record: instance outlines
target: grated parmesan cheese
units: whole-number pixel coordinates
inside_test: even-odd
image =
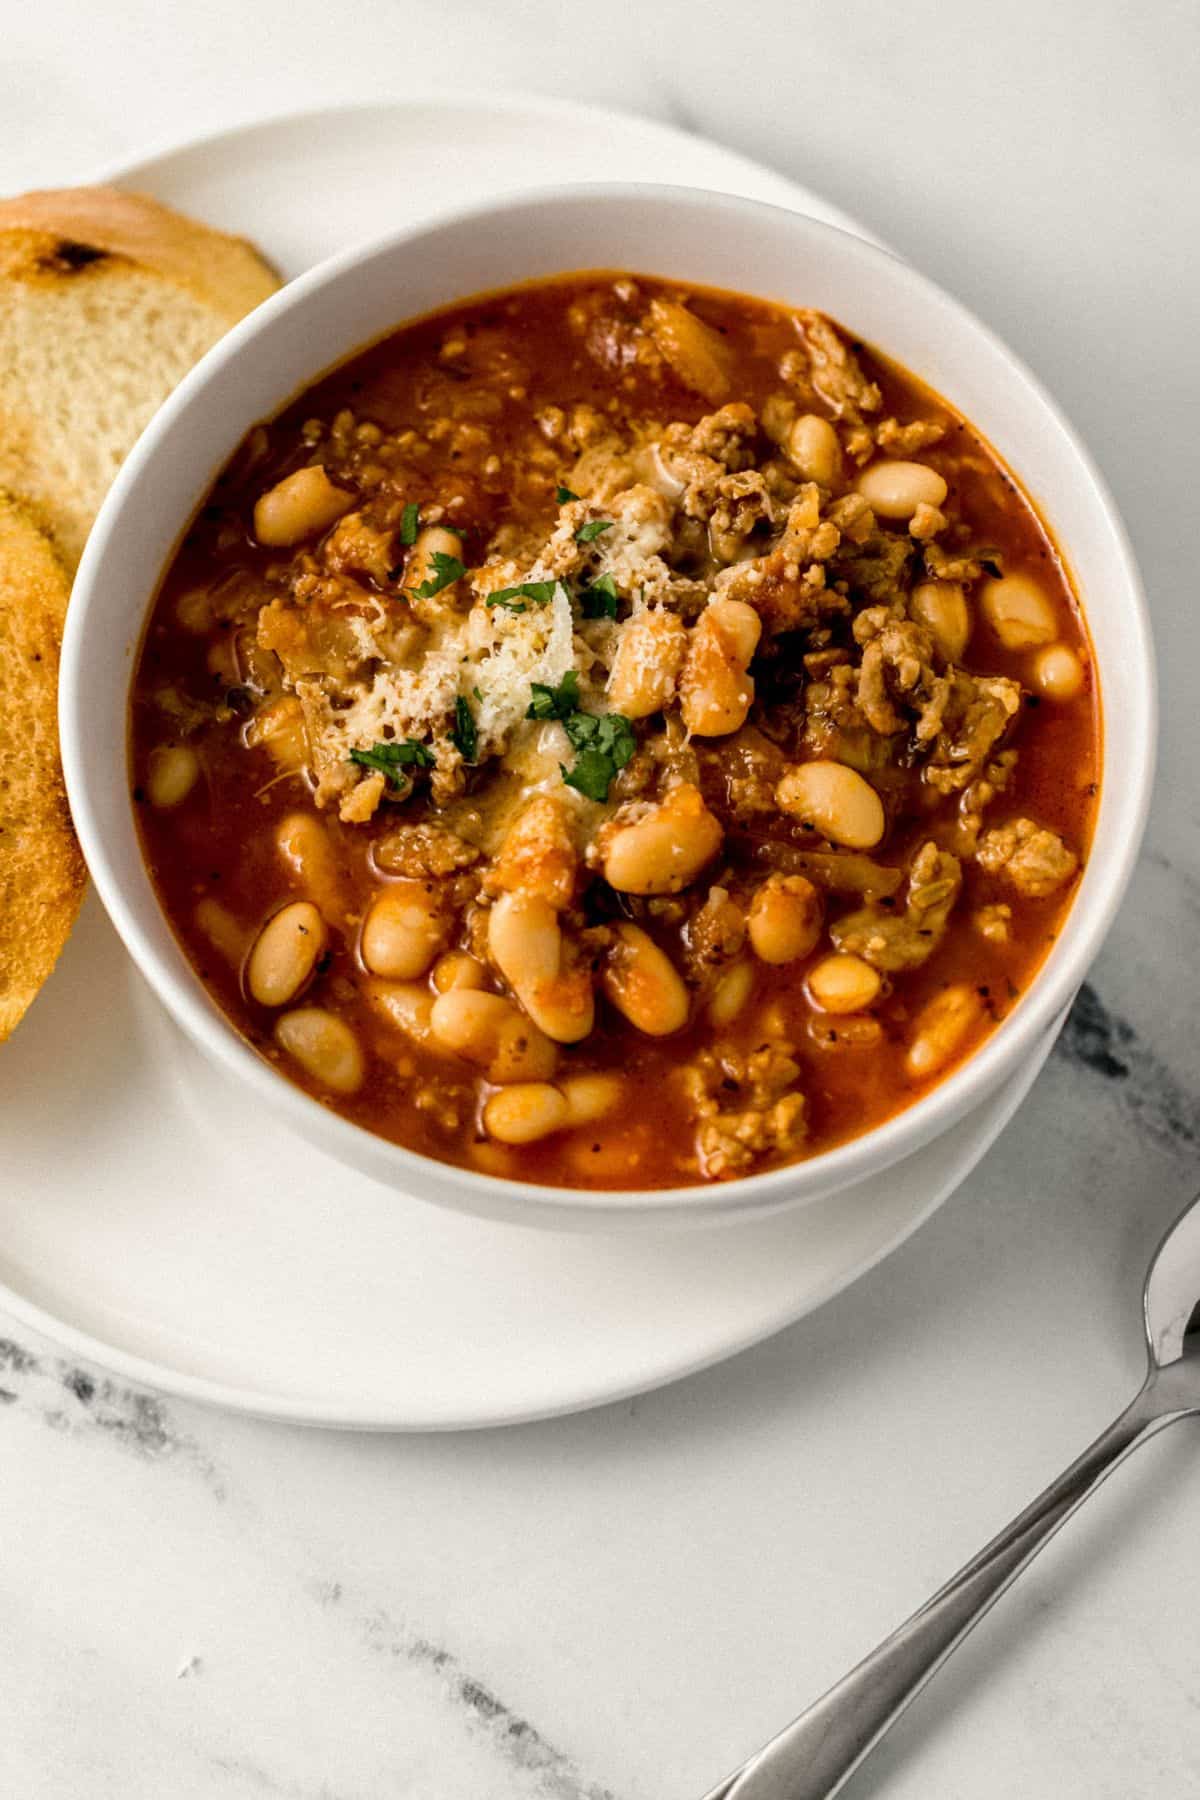
[[[478,599],[465,620],[466,660],[460,664],[458,692],[470,701],[474,710],[480,756],[503,753],[513,728],[527,716],[533,682],[557,687],[575,663],[574,626],[570,594],[560,581],[548,603],[531,605],[525,613],[515,613],[503,607],[487,607],[484,598]],[[535,568],[527,580],[546,579]]]

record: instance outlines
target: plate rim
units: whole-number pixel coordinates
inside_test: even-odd
[[[971,1175],[1019,1110],[1050,1056],[1070,1007],[1056,1018],[1027,1061],[1001,1089],[958,1124],[961,1131],[974,1124],[976,1130],[949,1173],[931,1186],[925,1202],[863,1260],[840,1272],[806,1297],[798,1309],[791,1300],[745,1330],[700,1353],[672,1363],[668,1358],[651,1373],[576,1392],[573,1397],[518,1406],[497,1413],[467,1412],[421,1417],[365,1407],[356,1412],[343,1401],[321,1401],[194,1374],[122,1348],[59,1317],[0,1281],[0,1299],[13,1319],[36,1330],[57,1346],[154,1392],[242,1416],[314,1428],[362,1431],[377,1434],[416,1435],[490,1430],[539,1423],[616,1404],[681,1382],[743,1354],[817,1311],[873,1271],[921,1229]],[[695,1227],[711,1236],[753,1225],[753,1220]],[[859,1184],[853,1184],[831,1199],[849,1205]],[[932,1146],[923,1146],[904,1162],[919,1163]],[[987,1114],[979,1130],[979,1114]]]
[[[296,105],[190,135],[170,136],[133,157],[123,156],[108,160],[82,179],[85,184],[129,185],[155,166],[188,152],[214,150],[241,137],[323,120],[335,123],[351,117],[412,113],[418,110],[526,115],[536,112],[560,120],[584,118],[598,126],[606,123],[666,140],[683,140],[717,152],[721,158],[753,177],[767,177],[791,195],[796,209],[803,211],[806,203],[817,202],[824,218],[856,236],[881,246],[882,241],[852,214],[793,177],[684,125],[609,106],[518,89],[496,92],[467,88],[458,90],[453,99],[333,101],[319,106]],[[503,185],[496,190],[497,197],[510,191]]]

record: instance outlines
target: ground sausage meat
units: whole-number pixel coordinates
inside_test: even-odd
[[[1055,892],[1073,877],[1078,867],[1078,858],[1057,833],[1023,817],[984,832],[975,858],[986,873],[1002,876],[1020,895],[1040,900]]]

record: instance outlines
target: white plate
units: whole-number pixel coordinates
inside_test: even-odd
[[[89,1356],[153,1386],[258,1413],[327,1424],[423,1429],[498,1424],[595,1405],[689,1373],[764,1338],[836,1293],[909,1235],[967,1175],[1020,1101],[1053,1040],[1008,1089],[943,1139],[877,1180],[795,1213],[726,1229],[629,1238],[551,1233],[487,1223],[403,1200],[295,1140],[189,1048],[141,984],[98,906],[90,900],[56,976],[5,1054],[0,1103],[0,1297],[13,1314]],[[112,172],[112,177],[255,239],[289,276],[350,243],[445,205],[555,179],[654,177],[780,201],[845,226],[851,223],[812,195],[720,148],[652,123],[552,102],[470,100],[344,110],[258,124]]]

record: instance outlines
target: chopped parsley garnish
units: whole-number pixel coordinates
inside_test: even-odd
[[[618,713],[596,715],[576,711],[564,724],[568,737],[577,753],[575,765],[569,772],[560,765],[564,782],[595,801],[606,801],[611,783],[630,760],[636,748],[636,739],[630,721]]]
[[[581,497],[564,485],[559,485],[556,490],[556,502],[561,505],[578,500]]]
[[[612,528],[614,521],[608,520],[593,520],[582,524],[574,534],[576,543],[585,544],[591,543],[606,531]]]
[[[614,579],[611,574],[603,574],[589,587],[581,591],[579,598],[584,618],[616,618],[618,609],[618,598]]]
[[[577,756],[571,771],[560,765],[564,782],[596,801],[606,800],[611,782],[630,760],[636,748],[636,739],[630,721],[619,713],[591,714],[579,709],[579,678],[576,670],[567,671],[557,688],[537,682],[531,684],[531,702],[526,716],[531,719],[560,721]]]
[[[419,508],[417,504],[409,502],[404,506],[401,520],[400,533],[401,542],[405,545],[410,547],[415,543],[419,524]]]
[[[434,551],[431,558],[434,572],[429,578],[413,591],[416,598],[431,598],[461,578],[466,572],[465,566],[458,558],[443,552]]]
[[[554,688],[546,684],[534,682],[531,686],[532,699],[525,717],[538,720],[555,719],[565,722],[578,710],[579,695],[578,684],[578,673],[572,669],[567,671],[558,687]]]
[[[475,720],[468,702],[460,695],[455,701],[455,726],[448,736],[467,764],[474,763],[477,752],[478,736]],[[479,690],[475,689],[476,696],[479,697]]]
[[[434,766],[436,758],[427,747],[415,740],[408,739],[399,741],[379,742],[368,750],[353,749],[349,752],[350,760],[362,767],[382,772],[390,783],[398,788],[406,788],[409,782],[402,771],[410,767],[427,768]]]
[[[553,597],[558,583],[554,580],[535,582],[526,582],[498,590],[487,596],[487,607],[500,606],[515,613],[522,613],[528,610],[526,602],[542,605],[548,603]]]

